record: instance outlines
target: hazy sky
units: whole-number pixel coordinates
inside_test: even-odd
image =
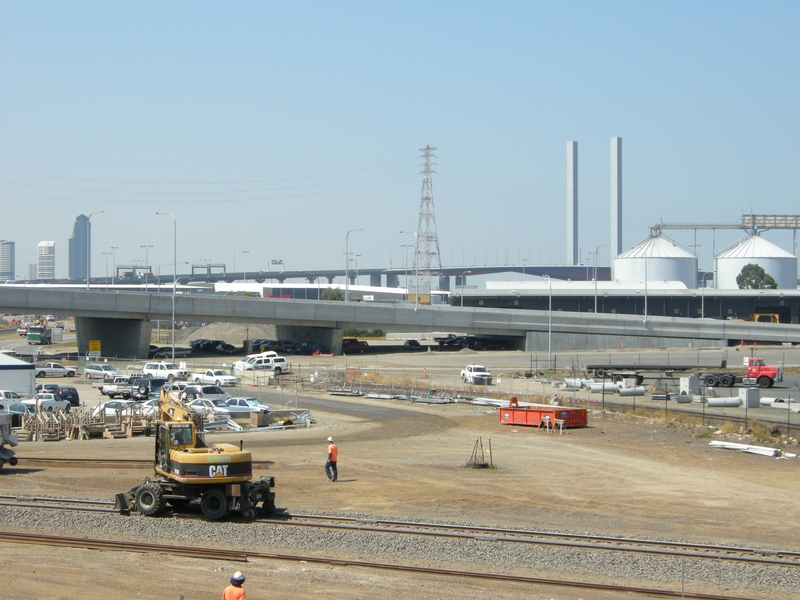
[[[351,228],[350,246],[362,267],[404,266],[404,245],[414,241],[399,231],[417,229],[421,186],[419,147],[437,147],[433,188],[442,262],[446,265],[566,261],[566,141],[578,140],[581,259],[609,240],[609,139],[623,137],[624,248],[638,244],[656,221],[737,221],[743,212],[799,215],[798,82],[800,4],[796,2],[149,2],[0,2],[0,192],[3,210],[0,238],[16,241],[16,273],[25,277],[39,240],[56,241],[56,275],[68,276],[68,242],[76,215],[106,211],[93,217],[93,276],[104,275],[104,253],[116,245],[118,264],[144,260],[146,244],[153,269],[172,262],[172,220],[155,212],[175,212],[178,226],[178,261],[228,263],[228,269],[266,270],[270,260],[283,259],[288,269],[344,268],[345,234]],[[711,234],[699,236],[700,268],[711,266]],[[766,238],[791,251],[791,232],[773,232]],[[718,233],[717,250],[738,239],[739,232]],[[685,246],[693,243],[691,234],[667,232]],[[600,264],[608,264],[608,248],[600,251]]]

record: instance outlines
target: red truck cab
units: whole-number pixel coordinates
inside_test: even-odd
[[[762,388],[768,388],[773,386],[775,382],[782,382],[783,380],[781,367],[770,365],[765,365],[763,357],[745,357],[745,364],[747,367],[747,377],[752,380],[756,381],[758,386]]]

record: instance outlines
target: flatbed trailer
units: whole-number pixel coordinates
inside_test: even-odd
[[[730,387],[739,384],[764,388],[772,387],[774,383],[783,381],[782,367],[766,365],[761,357],[744,357],[747,375],[742,376],[727,370],[727,360],[722,360],[719,367],[704,367],[696,365],[652,364],[591,364],[584,367],[587,376],[594,377],[607,378],[615,383],[619,383],[626,379],[635,379],[638,384],[642,384],[645,378],[641,373],[657,373],[661,376],[672,377],[676,373],[686,373],[695,375],[708,387]]]

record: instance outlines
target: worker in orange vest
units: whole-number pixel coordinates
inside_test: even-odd
[[[241,571],[237,571],[230,579],[230,585],[225,588],[222,594],[222,600],[246,600],[246,591],[240,586],[245,582],[246,578]]]
[[[327,438],[328,446],[327,462],[325,464],[325,470],[328,481],[336,482],[338,478],[337,462],[338,456],[338,448],[334,442],[332,437]]]

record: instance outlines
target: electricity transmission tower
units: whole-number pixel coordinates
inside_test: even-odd
[[[418,225],[417,229],[418,233],[416,241],[415,256],[418,272],[417,276],[421,278],[424,289],[431,290],[431,276],[441,274],[442,267],[436,226],[431,176],[433,164],[430,159],[435,156],[431,153],[437,149],[427,146],[421,149],[423,161],[423,180]]]

